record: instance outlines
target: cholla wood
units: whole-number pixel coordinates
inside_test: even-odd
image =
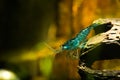
[[[110,78],[110,80],[113,80],[117,78],[117,80],[119,80],[120,78],[120,70],[95,70],[86,66],[87,63],[84,62],[85,58],[84,60],[81,60],[81,57],[88,54],[90,50],[92,50],[96,48],[96,46],[99,46],[104,43],[105,44],[116,44],[120,46],[120,19],[112,18],[114,19],[99,19],[93,22],[94,23],[100,23],[98,22],[106,23],[110,22],[112,26],[112,27],[111,29],[107,31],[96,35],[91,38],[86,42],[85,49],[88,49],[88,51],[84,52],[81,53],[80,58],[80,65],[77,67],[84,72],[85,72],[94,76],[95,77],[100,77],[101,79],[101,80]]]

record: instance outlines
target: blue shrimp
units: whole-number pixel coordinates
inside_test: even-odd
[[[90,32],[90,31],[96,27],[102,25],[99,23],[93,23],[93,24],[79,32],[76,36],[76,37],[73,38],[69,40],[65,43],[63,44],[61,48],[63,49],[61,50],[73,50],[79,48],[79,47],[82,48],[85,43],[84,40],[85,42],[86,38]],[[83,45],[80,45],[81,44]]]

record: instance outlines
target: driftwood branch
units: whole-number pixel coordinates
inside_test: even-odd
[[[80,73],[81,77],[83,77],[82,79],[85,80],[89,80],[88,78],[84,78],[83,76],[87,75],[85,74],[89,74],[91,75],[93,79],[91,80],[97,80],[99,77],[99,80],[120,80],[120,70],[109,70],[105,69],[101,70],[98,70],[91,68],[92,63],[96,60],[101,60],[99,59],[103,60],[102,59],[104,60],[109,59],[120,59],[120,54],[119,56],[120,49],[119,51],[120,47],[120,19],[101,19],[94,21],[94,23],[98,23],[101,22],[106,23],[110,22],[112,27],[108,31],[100,33],[89,39],[88,40],[86,43],[84,50],[84,51],[81,52],[80,59],[80,63],[78,67],[79,70],[83,72],[84,73]],[[102,51],[97,53],[96,51],[97,51],[96,49],[102,46]],[[102,56],[98,56],[97,54],[101,55]],[[106,26],[108,25],[104,26],[102,27],[108,27]],[[81,74],[85,73],[84,74],[84,75]],[[98,50],[98,52],[99,51],[101,50]],[[90,76],[85,76],[88,77]]]
[[[120,78],[120,70],[115,70],[117,71],[113,70],[115,71],[111,70],[95,70],[88,67],[84,65],[85,66],[81,65],[77,67],[79,68],[79,69],[83,71],[93,75],[95,77],[101,77],[102,79],[105,78],[103,79],[111,77],[112,78]]]

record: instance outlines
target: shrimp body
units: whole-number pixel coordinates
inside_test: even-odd
[[[62,45],[62,50],[71,50],[75,49],[79,47],[83,47],[82,46],[78,46],[82,43],[83,43],[86,38],[92,29],[102,24],[93,23],[93,24],[79,32],[76,36],[77,37],[73,37],[75,38],[69,40],[65,43]]]

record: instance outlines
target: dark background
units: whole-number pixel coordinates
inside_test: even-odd
[[[0,3],[0,51],[4,51],[13,49],[22,48],[27,47],[25,48],[30,48],[39,42],[46,39],[47,35],[47,33],[49,26],[55,19],[55,11],[56,7],[55,0],[50,0],[52,1],[46,0],[1,0]]]

